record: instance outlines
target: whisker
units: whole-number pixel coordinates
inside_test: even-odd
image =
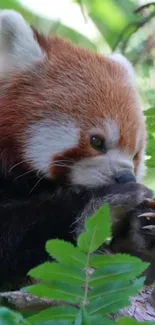
[[[35,171],[35,169],[33,169],[31,170],[26,172],[16,177],[14,180],[16,180],[22,177]]]
[[[32,192],[40,182],[44,177],[44,174],[35,184],[31,190],[30,190],[29,194],[33,193]]]
[[[63,164],[64,163],[60,164],[62,163],[60,162],[66,162],[63,160],[57,160],[59,161],[55,161],[52,165],[51,163],[50,168],[55,167],[64,167],[68,168],[72,165],[67,164],[67,166],[65,163]],[[44,166],[44,167],[39,169],[37,173],[37,177],[39,174],[40,172],[41,174],[42,170],[44,170],[49,164],[49,163],[45,165]]]
[[[55,167],[55,166],[67,168],[71,166],[72,165],[60,164],[56,164],[54,165],[49,166],[51,167]]]
[[[9,170],[10,173],[15,167],[16,167],[20,165],[25,162],[27,162],[29,161],[25,159],[21,161],[12,166]],[[60,160],[53,162],[57,164],[58,163],[62,163],[73,162],[71,163],[75,162],[71,159],[62,159],[64,160]],[[49,166],[47,165],[49,164],[45,165],[43,169],[47,166]],[[42,170],[39,170],[37,174],[41,171]]]
[[[49,164],[49,163],[45,165],[42,167],[44,168],[40,168],[37,172],[36,169],[33,169],[26,172],[16,177],[14,180],[16,180],[20,178],[33,172],[36,172],[36,174],[39,178],[39,174],[43,172],[43,171]],[[68,168],[72,165],[71,164],[67,164],[65,163],[69,161],[67,160],[57,160],[59,161],[55,161],[52,165],[51,163],[50,167],[59,167]],[[25,161],[27,160],[24,160],[19,163],[13,166],[10,170],[10,171],[15,167],[19,165]],[[72,162],[71,160],[68,162]]]
[[[64,163],[64,164],[69,162],[70,163],[74,163],[74,161],[72,160],[57,160],[59,161],[54,161],[54,163]]]
[[[16,164],[12,166],[9,170],[10,173],[16,166],[18,166],[24,162],[27,162],[26,158],[25,160],[23,160]]]

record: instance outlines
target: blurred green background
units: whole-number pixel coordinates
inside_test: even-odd
[[[114,51],[118,51],[124,54],[131,61],[135,68],[136,72],[137,83],[141,94],[143,106],[145,111],[149,133],[148,140],[148,144],[146,156],[147,170],[145,182],[155,190],[155,2],[143,0],[4,0],[0,0],[0,9],[9,8],[17,10],[23,14],[27,21],[34,25],[42,32],[48,34],[57,34],[76,43],[81,46],[84,46],[104,54],[108,54]]]

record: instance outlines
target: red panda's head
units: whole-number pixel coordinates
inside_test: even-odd
[[[85,49],[79,48],[62,39],[43,36],[30,28],[20,14],[13,11],[1,11],[0,16],[0,118],[0,146],[2,162],[8,170],[17,164],[23,163],[26,167],[53,179],[65,176],[71,185],[95,186],[104,185],[117,181],[121,175],[134,173],[138,182],[143,175],[144,163],[144,155],[146,139],[145,123],[141,106],[135,85],[133,71],[129,62],[122,56],[118,54],[106,57],[93,53]]]

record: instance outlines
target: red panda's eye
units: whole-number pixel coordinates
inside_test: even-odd
[[[137,160],[139,155],[139,151],[138,154],[137,152],[133,158],[133,160]]]
[[[101,152],[105,152],[106,151],[105,147],[105,143],[104,139],[100,138],[102,137],[96,136],[91,136],[90,142],[92,147],[97,151]]]

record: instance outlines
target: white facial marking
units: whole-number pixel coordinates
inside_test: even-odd
[[[115,121],[108,119],[105,124],[106,124],[106,130],[107,128],[106,133],[107,133],[106,135],[108,148],[112,148],[113,147],[118,143],[120,135],[119,131],[119,127]]]
[[[74,123],[70,121],[63,121],[56,122],[48,120],[44,120],[30,126],[26,133],[27,140],[26,145],[24,151],[24,155],[27,160],[31,163],[31,166],[35,168],[35,170],[45,174],[49,177],[49,170],[52,165],[52,160],[57,154],[61,154],[65,151],[74,148],[78,145],[79,141],[80,134],[80,130],[74,126]]]
[[[72,184],[83,185],[89,187],[104,185],[109,185],[107,184],[113,183],[116,173],[121,172],[127,171],[128,172],[133,172],[133,163],[132,158],[129,154],[125,153],[122,152],[117,149],[113,149],[108,151],[105,155],[84,159],[76,163],[72,166],[70,177]]]
[[[37,42],[34,38],[32,30],[21,15],[17,12],[13,10],[1,10],[0,13],[0,68],[1,78],[15,71],[23,70],[31,66],[35,61],[44,59],[44,54],[42,50]]]

